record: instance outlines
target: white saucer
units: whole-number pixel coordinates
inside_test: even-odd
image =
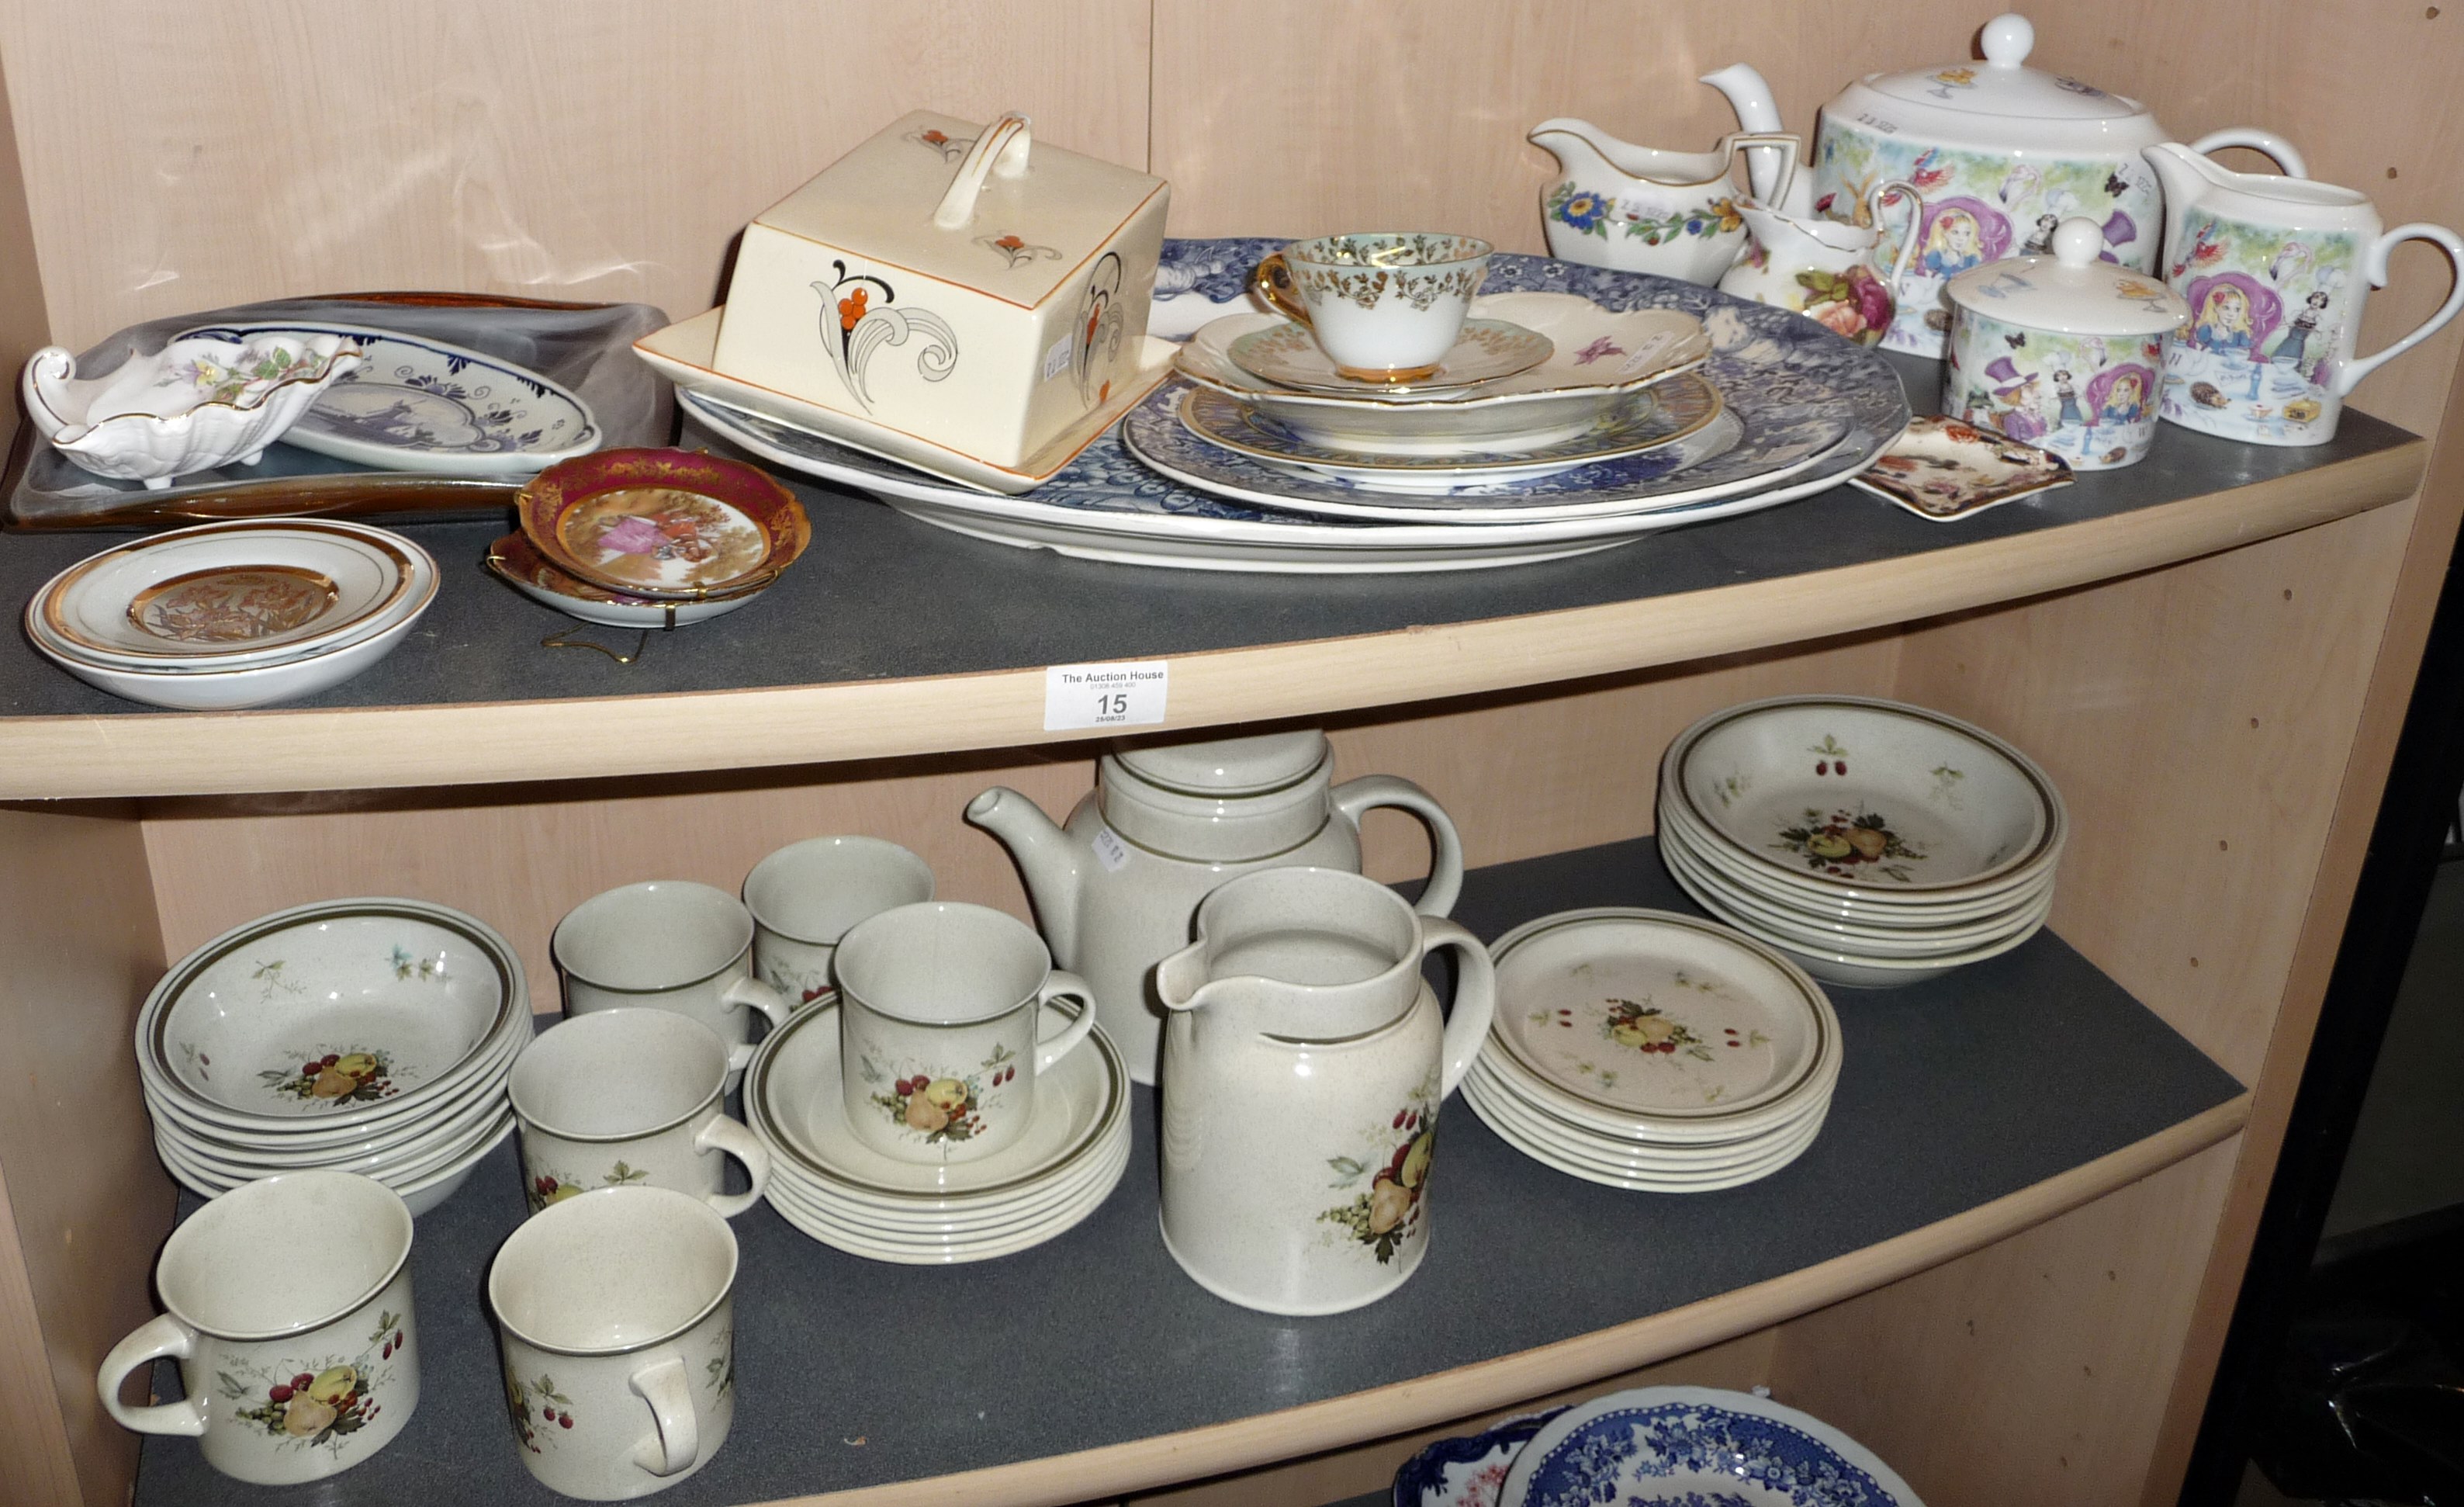
[[[1348,375],[1318,343],[1312,330],[1288,321],[1234,339],[1226,350],[1232,362],[1253,377],[1287,388],[1315,394],[1348,397],[1368,393],[1401,396],[1471,388],[1527,371],[1548,361],[1556,349],[1549,337],[1504,319],[1467,319],[1456,343],[1430,375],[1407,382],[1371,380]]]
[[[1464,1101],[1494,1133],[1527,1156],[1568,1174],[1624,1190],[1672,1192],[1719,1191],[1757,1181],[1792,1163],[1817,1139],[1825,1119],[1820,1114],[1759,1147],[1751,1157],[1699,1168],[1667,1168],[1620,1152],[1552,1133],[1503,1094],[1488,1086],[1473,1089],[1466,1078]]]

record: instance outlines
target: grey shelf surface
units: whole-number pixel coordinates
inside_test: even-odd
[[[1157,1235],[1153,1094],[1137,1090],[1135,1153],[1123,1184],[1089,1220],[1043,1247],[993,1262],[942,1269],[895,1268],[843,1254],[807,1239],[762,1207],[735,1221],[742,1257],[736,1296],[739,1400],[732,1437],[701,1474],[660,1496],[673,1505],[753,1502],[982,1468],[1200,1428],[1479,1363],[1622,1323],[1791,1273],[1915,1230],[2070,1170],[2233,1098],[2238,1083],[2057,938],[2050,934],[1948,979],[1890,992],[1835,991],[1847,1056],[1826,1128],[1802,1159],[1767,1180],[1729,1191],[1687,1196],[1617,1193],[1546,1168],[1502,1143],[1457,1099],[1444,1108],[1429,1255],[1412,1281],[1389,1299],[1350,1315],[1299,1321],[1254,1313],[1211,1296],[1178,1272]],[[421,1407],[403,1433],[377,1456],[324,1483],[274,1490],[241,1486],[211,1472],[188,1439],[147,1439],[134,1496],[138,1507],[558,1502],[518,1463],[482,1291],[488,1260],[524,1212],[510,1142],[450,1203],[420,1220],[412,1260],[424,1354]],[[1457,917],[1485,939],[1542,913],[1620,903],[1694,912],[1640,839],[1479,870],[1468,875]]]
[[[1769,580],[2058,528],[2350,460],[2409,442],[2409,432],[2349,411],[2335,441],[2302,450],[2236,444],[2167,425],[2147,460],[1948,525],[1927,521],[1846,485],[1762,513],[1675,529],[1579,559],[1469,572],[1340,577],[1221,574],[1088,562],[961,537],[906,518],[865,497],[790,477],[813,519],[814,544],[764,597],[734,613],[654,639],[638,664],[621,666],[597,654],[541,649],[539,640],[575,623],[489,576],[480,562],[509,523],[402,525],[440,561],[444,587],[418,628],[388,658],[352,680],[290,707],[366,707],[579,698],[892,679],[1177,654],[1381,632],[1419,625],[1488,620]],[[169,715],[93,690],[38,655],[20,632],[0,635],[0,717]],[[52,575],[113,542],[107,533],[0,534],[0,600],[17,609]],[[1940,364],[1892,356],[1916,412],[1937,410]],[[631,632],[596,628],[599,640],[629,649]],[[684,443],[734,452],[688,428]]]

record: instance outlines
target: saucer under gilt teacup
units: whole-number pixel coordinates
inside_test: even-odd
[[[1263,301],[1290,320],[1323,353],[1338,380],[1390,385],[1423,382],[1437,375],[1458,345],[1473,298],[1485,277],[1492,246],[1479,238],[1437,233],[1356,233],[1295,241],[1261,260],[1250,276],[1253,290]],[[1543,349],[1525,366],[1547,359]]]
[[[1556,349],[1548,336],[1503,319],[1467,320],[1455,343],[1426,375],[1388,379],[1354,376],[1323,348],[1309,327],[1288,321],[1241,337],[1228,347],[1232,361],[1254,377],[1298,391],[1349,397],[1367,391],[1387,395],[1419,394],[1469,388],[1516,375],[1547,362]]]

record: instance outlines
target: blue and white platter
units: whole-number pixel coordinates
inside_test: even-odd
[[[180,335],[238,339],[268,333],[338,334],[360,345],[367,355],[361,366],[335,383],[280,436],[284,444],[386,471],[477,476],[522,476],[600,447],[604,435],[586,402],[553,381],[505,361],[444,342],[345,323],[271,323],[203,327]]]
[[[1516,1457],[1506,1477],[1498,1507],[1923,1507],[1905,1482],[1858,1442],[1808,1414],[1749,1394],[1699,1387],[1652,1387],[1615,1393],[1567,1410],[1542,1428]]]
[[[1506,1474],[1519,1452],[1546,1424],[1567,1410],[1563,1406],[1505,1420],[1475,1435],[1441,1439],[1430,1444],[1398,1470],[1393,1485],[1393,1507],[1496,1507]]]

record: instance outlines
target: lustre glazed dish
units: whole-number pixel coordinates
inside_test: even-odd
[[[1849,478],[1850,484],[1893,502],[1929,521],[1946,522],[1969,517],[2000,504],[2071,484],[2070,465],[2055,453],[2016,441],[1993,429],[1945,416],[1925,415],[1913,419],[1907,431],[1865,471]]]
[[[768,585],[802,553],[811,535],[802,504],[780,483],[757,468],[696,452],[647,449],[609,452],[562,463],[525,485],[516,506],[520,528],[546,562],[557,569],[620,595],[654,600],[697,601],[740,595]]]
[[[363,351],[365,360],[319,392],[282,438],[298,448],[385,471],[517,477],[597,448],[604,435],[587,403],[562,386],[499,358],[443,342],[349,323],[205,326],[186,332],[179,339],[341,341]]]
[[[668,630],[722,615],[749,603],[769,585],[767,581],[735,593],[687,601],[662,600],[619,594],[558,569],[541,555],[527,536],[517,531],[495,540],[484,562],[490,572],[535,601],[579,619],[608,626],[645,630]]]

